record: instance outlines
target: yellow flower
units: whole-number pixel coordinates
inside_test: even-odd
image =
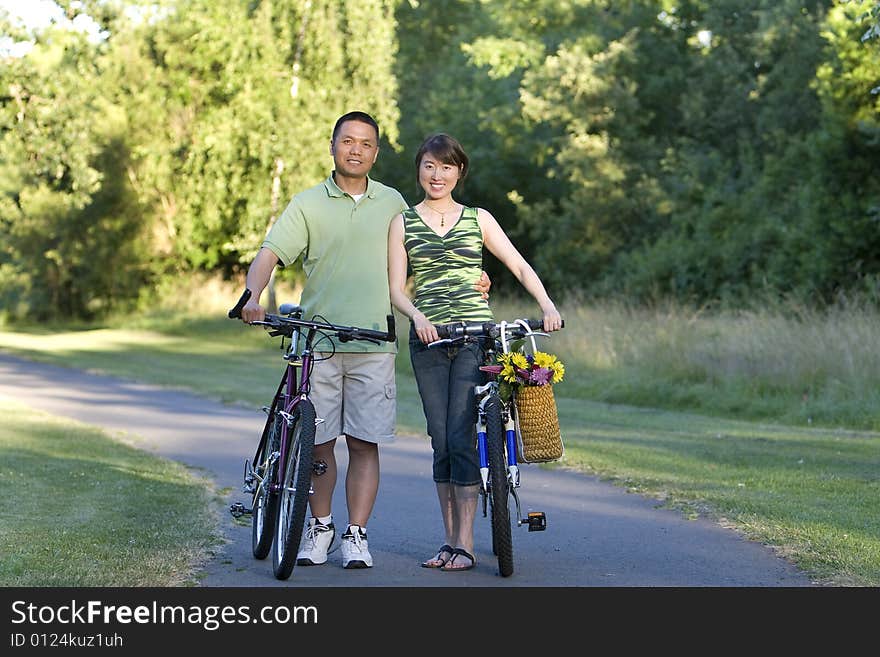
[[[564,364],[554,355],[543,352],[535,352],[534,357],[535,366],[546,368],[553,372],[552,383],[558,383],[563,379],[564,373]]]
[[[503,381],[515,385],[537,385],[532,382],[525,382],[529,377],[528,373],[540,369],[546,370],[551,373],[549,378],[545,379],[548,383],[557,383],[563,380],[565,369],[563,364],[555,355],[537,351],[531,357],[531,365],[525,353],[516,351],[499,354],[496,361],[503,366],[498,378]]]
[[[552,369],[553,371],[553,377],[552,382],[555,383],[562,381],[564,374],[565,370],[563,362],[556,360]]]
[[[512,383],[516,383],[516,377],[514,368],[512,364],[509,362],[505,363],[499,375],[503,380]]]

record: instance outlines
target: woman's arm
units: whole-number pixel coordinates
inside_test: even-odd
[[[435,327],[414,305],[405,292],[408,259],[404,244],[403,215],[397,215],[392,221],[389,227],[388,242],[388,269],[390,300],[395,307],[411,320],[418,336],[423,343],[439,340]]]
[[[545,289],[540,279],[534,270],[514,246],[496,220],[488,211],[481,208],[478,211],[478,222],[481,228],[485,245],[512,273],[523,286],[533,297],[539,305],[542,311],[545,331],[552,331],[560,329],[563,322],[561,316]]]

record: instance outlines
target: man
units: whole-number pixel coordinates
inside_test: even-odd
[[[408,206],[399,192],[367,176],[378,156],[380,131],[374,118],[356,110],[340,117],[334,127],[329,148],[335,168],[327,180],[294,196],[268,234],[247,273],[246,286],[253,294],[241,311],[244,322],[264,319],[265,311],[258,301],[276,264],[290,265],[302,255],[306,281],[300,301],[305,317],[317,315],[332,323],[385,330],[387,315],[391,313],[387,265],[387,236],[390,220]],[[337,437],[345,436],[349,459],[345,482],[348,523],[341,540],[343,568],[370,568],[374,563],[367,544],[366,526],[377,496],[379,480],[378,444],[393,441],[396,415],[394,364],[397,344],[354,341],[336,344],[336,355],[316,364],[312,377],[311,395],[318,417],[325,419],[316,428],[315,462],[327,465],[325,473],[313,476],[313,493],[309,499],[312,514],[297,561],[297,565],[324,565],[336,533],[331,511],[337,471],[334,449]],[[485,293],[489,286],[485,276],[477,286]]]

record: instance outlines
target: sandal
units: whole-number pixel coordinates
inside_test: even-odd
[[[438,549],[437,554],[433,559],[421,563],[421,566],[425,568],[441,568],[444,566],[454,557],[455,549],[448,544],[444,544]],[[445,558],[441,555],[448,554],[449,556]]]
[[[476,564],[475,557],[471,554],[462,548],[455,548],[452,553],[451,557],[440,569],[445,572],[465,571],[474,568]],[[453,565],[459,556],[469,559],[471,563],[469,565],[457,567]]]

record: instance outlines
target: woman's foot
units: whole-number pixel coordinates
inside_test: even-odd
[[[421,566],[425,568],[442,568],[448,563],[453,556],[455,551],[450,545],[444,543],[438,550],[436,556],[422,563]]]
[[[440,569],[446,572],[470,570],[476,565],[474,556],[470,553],[462,548],[455,548],[452,553],[451,557]]]

